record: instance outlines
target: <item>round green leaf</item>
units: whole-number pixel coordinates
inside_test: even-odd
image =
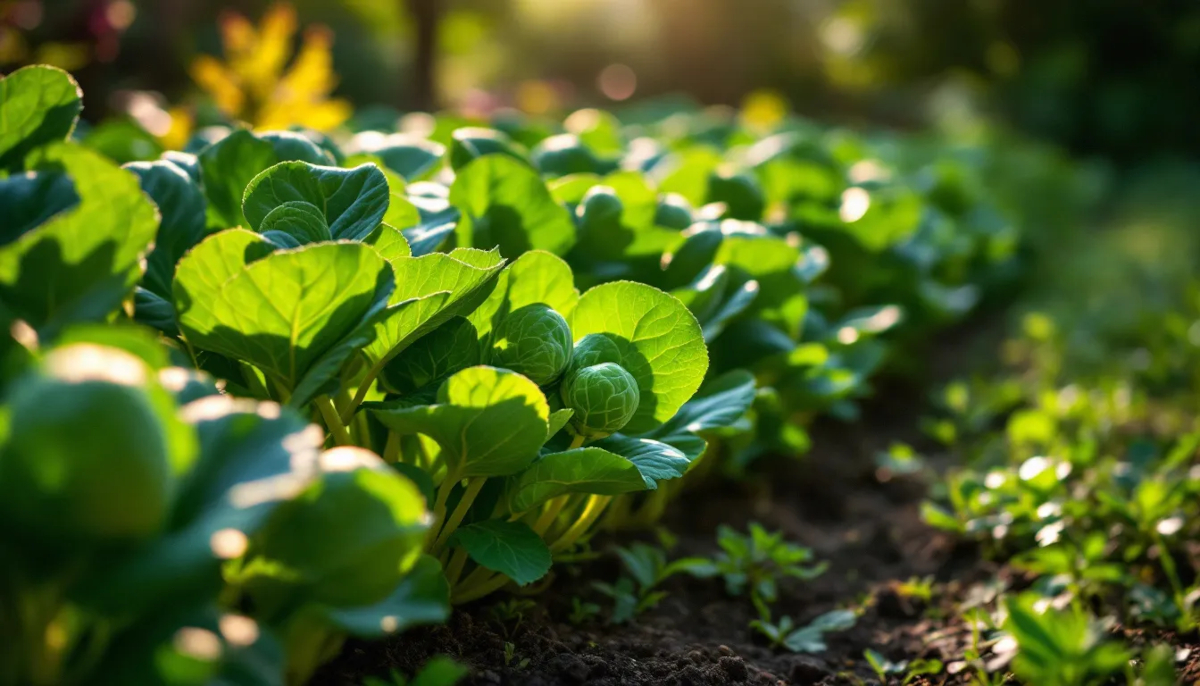
[[[529,250],[542,249],[558,255],[565,254],[575,242],[575,227],[567,210],[555,201],[537,171],[527,164],[503,155],[489,155],[473,161],[460,170],[450,190],[450,202],[463,213],[456,229],[460,245],[487,249],[498,247],[502,256],[512,259]]]
[[[370,403],[364,405],[386,426],[403,434],[423,433],[439,444],[451,475],[457,478],[484,476],[507,476],[523,470],[536,458],[539,450],[548,437],[549,406],[540,389],[526,377],[510,371],[478,365],[461,371],[448,378],[439,391],[437,404],[412,407],[400,402]]]
[[[443,379],[463,369],[480,364],[482,360],[482,352],[476,331],[469,321],[457,316],[430,333],[420,338],[385,366],[384,381],[395,392],[404,394],[413,392],[429,384]]]
[[[552,564],[552,556],[545,542],[527,524],[496,519],[477,523],[459,528],[450,538],[450,544],[460,546],[467,551],[471,559],[481,566],[505,575],[519,585],[526,585],[545,576]]]
[[[7,436],[0,450],[0,510],[22,536],[34,535],[38,547],[55,548],[77,543],[135,541],[155,536],[166,526],[176,485],[175,445],[166,422],[174,408],[168,395],[155,383],[153,371],[140,359],[124,351],[86,343],[58,349],[47,356],[42,369],[26,375],[8,391]],[[189,462],[192,456],[178,455]]]
[[[428,624],[438,624],[444,622],[450,614],[450,588],[439,562],[432,556],[422,555],[401,581],[386,598],[377,603],[363,607],[343,608],[325,608],[325,619],[346,633],[361,638],[377,638],[397,633],[414,626]]]
[[[28,322],[43,335],[48,335],[71,321],[98,321],[108,316],[131,291],[142,273],[141,260],[153,238],[158,225],[157,211],[141,190],[136,177],[93,152],[70,143],[61,143],[40,150],[30,158],[36,167],[62,168],[73,181],[80,201],[74,208],[60,213],[0,249],[0,301],[15,316]]]
[[[303,162],[283,162],[260,173],[246,186],[242,209],[251,227],[263,232],[262,225],[272,211],[288,202],[302,201],[310,204],[322,212],[333,239],[362,240],[379,226],[388,208],[389,200],[389,186],[383,173],[375,164],[365,164],[353,169],[319,166]]]
[[[391,266],[371,247],[361,243],[324,243],[272,254],[242,268],[213,290],[212,283],[190,278],[195,271],[187,264],[206,244],[201,244],[181,265],[174,289],[180,327],[192,345],[254,364],[271,379],[292,393],[291,404],[298,406],[309,399],[340,369],[341,364],[371,339],[375,318],[384,308],[393,287]]]
[[[161,217],[153,248],[147,259],[147,270],[142,285],[163,298],[170,298],[176,265],[185,252],[195,245],[204,237],[206,201],[198,185],[178,165],[162,160],[154,162],[137,162],[124,166],[138,176],[142,190],[153,200],[159,210]]]
[[[330,471],[293,500],[279,506],[255,538],[252,554],[288,571],[282,582],[273,577],[260,583],[253,578],[248,584],[252,598],[258,590],[266,597],[265,608],[281,603],[280,595],[299,602],[315,602],[335,607],[354,607],[380,602],[392,592],[408,570],[417,562],[428,525],[424,499],[416,487],[366,450],[345,447],[332,450],[321,461],[339,471]],[[281,583],[296,590],[288,596],[276,586]]]
[[[582,296],[570,319],[572,330],[577,341],[591,333],[605,334],[617,344],[621,354],[620,366],[634,376],[641,394],[637,410],[623,430],[632,434],[649,431],[671,418],[699,387],[707,371],[708,357],[701,330],[695,318],[679,300],[650,286],[629,282],[615,282],[594,287]]]
[[[463,249],[457,249],[449,254],[436,253],[417,257],[397,257],[391,261],[395,275],[396,289],[392,295],[389,308],[376,324],[374,338],[362,351],[374,366],[382,366],[422,336],[432,331],[454,316],[469,314],[488,295],[504,262],[497,253]],[[410,307],[396,308],[397,304],[414,300]]]
[[[0,81],[0,169],[20,170],[27,154],[39,147],[67,139],[73,131],[82,107],[82,92],[73,78],[64,70],[44,65],[35,65],[16,70]]]
[[[574,285],[574,277],[571,269],[563,259],[545,251],[535,250],[523,254],[507,266],[500,274],[496,282],[496,286],[485,302],[469,315],[481,336],[487,335],[511,312],[530,305],[541,304],[548,306],[565,317],[569,316],[579,299],[579,292]]]
[[[508,487],[507,496],[510,510],[515,513],[525,512],[546,501],[566,493],[582,493],[604,495],[615,495],[645,489],[643,476],[635,465],[623,457],[599,448],[586,447],[546,455],[527,470],[514,478]]]

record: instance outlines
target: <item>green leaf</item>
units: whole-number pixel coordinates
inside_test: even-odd
[[[798,266],[802,259],[799,249],[786,240],[767,234],[766,229],[757,224],[739,223],[737,232],[726,236],[713,262],[727,266],[752,277],[758,284],[758,294],[745,312],[775,325],[794,337],[798,336],[807,310],[806,281]],[[727,221],[721,225],[723,231],[727,231]]]
[[[524,151],[504,133],[498,130],[479,127],[462,127],[453,130],[449,156],[452,169],[457,173],[471,162],[485,156],[506,157],[511,160],[529,166]]]
[[[243,212],[253,229],[263,231],[262,224],[275,209],[286,203],[301,201],[316,207],[323,215],[333,239],[363,240],[380,225],[388,208],[389,190],[386,178],[381,170],[373,164],[364,164],[351,170],[313,165],[303,162],[284,162],[267,169],[253,179],[245,189]]]
[[[922,520],[931,526],[941,529],[954,532],[962,532],[963,526],[953,514],[945,509],[929,501],[922,501],[920,510]]]
[[[237,226],[250,227],[242,211],[242,204],[246,188],[257,175],[280,162],[297,161],[313,164],[329,164],[333,161],[321,148],[304,136],[293,132],[272,132],[256,135],[247,130],[239,130],[204,148],[199,154],[198,161],[201,180],[208,203],[208,226],[218,230]]]
[[[370,606],[334,609],[328,610],[325,615],[329,621],[343,631],[360,638],[369,639],[397,633],[417,625],[442,623],[448,618],[450,611],[449,599],[450,589],[439,562],[429,555],[422,555],[404,578],[386,598]]]
[[[646,489],[653,490],[657,489],[658,481],[674,479],[685,475],[690,465],[690,460],[683,452],[668,444],[648,438],[637,438],[619,434],[615,434],[596,442],[592,445],[622,457],[635,465],[642,477]]]
[[[733,219],[755,221],[761,220],[766,204],[763,193],[756,180],[750,175],[743,173],[726,174],[718,170],[710,175],[706,202],[723,202],[727,207],[725,216]]]
[[[456,662],[452,659],[443,655],[434,655],[410,681],[408,686],[455,686],[472,671],[467,667]]]
[[[419,339],[388,363],[384,371],[383,379],[387,387],[397,393],[404,394],[410,393],[468,367],[479,365],[482,361],[482,350],[476,330],[467,319],[456,317]]]
[[[130,163],[124,167],[137,175],[142,189],[158,207],[161,217],[153,249],[147,259],[147,269],[142,286],[161,297],[170,299],[176,264],[185,252],[194,246],[204,237],[206,202],[200,188],[179,166],[167,161]]]
[[[275,247],[259,235],[243,229],[230,229],[208,237],[187,253],[177,266],[175,282],[183,284],[194,299],[208,303],[219,297],[220,291],[225,282],[242,271],[247,265],[272,253]],[[177,291],[173,285],[172,296]]]
[[[723,332],[728,322],[749,308],[759,294],[760,288],[757,281],[740,275],[733,275],[725,265],[709,265],[686,287],[672,291],[672,295],[678,297],[697,318],[701,325],[706,342],[712,341]]]
[[[255,136],[248,130],[239,130],[203,150],[198,156],[204,192],[208,200],[208,224],[221,228],[250,226],[242,212],[242,201],[246,187],[258,174],[280,161],[271,143]]]
[[[15,542],[23,539],[39,553],[56,555],[79,546],[143,543],[154,539],[165,529],[177,476],[194,457],[194,441],[186,454],[175,450],[171,426],[165,423],[174,408],[168,395],[154,382],[152,373],[139,358],[123,351],[85,346],[56,349],[43,368],[26,374],[6,389],[4,445],[0,448],[0,511]]]
[[[552,562],[550,550],[542,539],[525,523],[494,519],[461,527],[450,537],[450,544],[463,547],[473,561],[485,568],[505,575],[519,585],[524,586],[543,577],[550,569]]]
[[[613,495],[642,490],[646,487],[641,473],[633,463],[623,457],[596,447],[586,447],[546,455],[527,470],[513,479],[507,494],[510,510],[514,512],[525,512],[543,502],[567,493],[582,493],[604,495]]]
[[[168,348],[162,344],[161,338],[152,330],[126,323],[92,323],[72,325],[53,341],[55,349],[79,343],[89,343],[111,348],[116,348],[132,354],[144,361],[150,368],[157,371],[170,366]]]
[[[396,262],[398,258],[412,256],[412,251],[402,232],[385,222],[362,241],[373,246],[387,260],[392,263]]]
[[[377,165],[387,181],[389,196],[388,209],[383,218],[383,222],[399,229],[405,229],[416,226],[422,222],[420,211],[406,196],[406,183],[403,177],[389,168],[383,160],[373,155],[357,154],[347,158],[342,166],[347,167],[354,167],[364,164],[372,163]]]
[[[291,160],[309,163],[315,165],[329,165],[335,163],[332,155],[321,147],[318,143],[301,133],[293,131],[270,131],[255,135],[260,139],[270,143],[279,161],[287,161]]]
[[[548,436],[552,437],[560,431],[567,423],[574,414],[573,410],[569,408],[564,408],[551,412],[548,422],[549,427],[548,432]]]
[[[384,426],[404,434],[423,433],[438,443],[450,473],[457,479],[481,476],[507,476],[523,470],[535,459],[542,444],[547,440],[549,409],[544,395],[533,382],[515,372],[478,365],[461,371],[448,378],[439,391],[437,405],[408,406],[402,401],[364,404]]]
[[[869,192],[862,188],[850,188],[843,196],[843,207],[845,209],[848,197],[855,197],[857,202],[866,203],[866,208],[853,220],[845,222],[841,228],[852,236],[869,251],[880,252],[908,238],[917,230],[924,212],[924,203],[917,191],[898,185],[893,185],[873,189]],[[858,196],[849,196],[855,192]]]
[[[422,543],[429,525],[424,499],[415,485],[386,466],[376,455],[360,448],[342,447],[326,452],[321,461],[329,470],[295,498],[277,507],[261,530],[254,537],[246,570],[246,588],[264,618],[280,618],[300,605],[312,602],[331,607],[356,608],[385,601],[420,557]],[[286,569],[286,575],[254,573],[256,569]]]
[[[792,632],[784,639],[783,645],[794,652],[820,653],[828,649],[824,639],[824,634],[828,632],[841,631],[851,628],[857,620],[857,615],[851,610],[834,610],[817,617],[808,625]]]
[[[327,242],[333,239],[330,228],[320,208],[306,201],[287,201],[271,210],[256,228],[265,239],[282,248],[294,248],[312,243]]]
[[[538,173],[529,165],[506,156],[490,155],[473,161],[460,170],[450,190],[450,202],[462,212],[456,229],[459,245],[488,249],[498,247],[502,256],[512,259],[529,250],[540,249],[559,255],[565,254],[575,242],[575,227],[567,210],[555,201]]]
[[[366,132],[356,136],[350,146],[350,150],[355,153],[364,154],[380,159],[386,167],[402,177],[407,182],[416,181],[432,174],[439,168],[446,151],[445,146],[433,141],[401,133],[382,135],[375,132]]]
[[[677,153],[674,157],[672,171],[663,178],[659,185],[659,192],[664,193],[677,193],[682,196],[694,206],[699,207],[708,202],[710,178],[722,162],[721,154],[711,147],[695,146]]]
[[[452,238],[461,213],[448,200],[449,190],[444,186],[433,183],[422,182],[408,186],[408,199],[418,210],[421,222],[416,226],[404,229],[404,235],[412,247],[413,255],[419,256],[429,254],[443,248]]]
[[[225,529],[252,535],[277,504],[292,497],[319,475],[318,456],[324,436],[296,414],[286,411],[273,416],[268,406],[223,395],[205,397],[180,409],[183,419],[194,425],[200,441],[200,455],[179,484],[168,533],[132,555],[118,558],[113,564],[97,567],[73,592],[74,599],[97,611],[138,613],[168,599],[176,607],[190,598],[206,601],[219,591],[223,581],[219,570],[224,561],[213,549],[213,535]]]
[[[370,246],[354,243],[318,244],[291,251],[275,253],[241,268],[213,289],[216,279],[191,276],[202,271],[199,264],[185,269],[208,240],[182,262],[175,284],[175,298],[181,329],[192,345],[251,363],[292,395],[289,402],[297,407],[313,397],[351,355],[371,339],[375,318],[384,308],[393,287],[391,266]],[[238,254],[223,269],[234,271]]]
[[[629,282],[615,282],[595,287],[584,294],[569,318],[576,341],[589,334],[604,333],[617,344],[621,355],[620,365],[632,374],[638,383],[641,398],[636,413],[623,430],[633,434],[649,431],[671,418],[701,385],[708,365],[708,357],[701,330],[695,318],[679,300],[650,286]]]
[[[73,131],[82,107],[82,93],[77,83],[68,73],[55,67],[36,65],[19,69],[0,80],[0,170],[16,171],[21,169],[27,155],[37,148],[67,139]]]
[[[732,370],[712,381],[696,396],[683,406],[675,416],[653,431],[642,435],[671,445],[680,450],[691,460],[695,460],[703,453],[705,446],[704,433],[731,426],[743,417],[755,400],[757,388],[754,376],[748,370]]]
[[[80,201],[70,177],[65,172],[49,171],[27,172],[23,174],[16,174],[0,180],[0,213],[6,220],[4,225],[0,227],[0,246],[12,242],[30,230],[46,222],[56,215],[78,205]]]
[[[374,340],[362,350],[374,366],[381,367],[415,341],[455,316],[468,314],[486,297],[503,262],[497,253],[458,249],[449,254],[436,253],[419,257],[401,257],[391,260],[397,287],[390,300],[389,311],[376,323]],[[417,301],[413,306],[401,310],[392,309],[396,304],[413,299]]]
[[[119,164],[141,161],[150,161],[157,158],[165,151],[159,140],[130,118],[119,117],[106,120],[87,130],[80,141],[89,148],[102,154]]]
[[[574,276],[569,266],[560,258],[548,252],[537,250],[525,253],[509,264],[500,274],[496,282],[496,286],[489,296],[469,317],[481,336],[486,336],[511,312],[532,304],[544,304],[567,318],[581,297],[574,285]]]
[[[30,323],[41,335],[49,335],[71,321],[99,321],[111,313],[132,290],[141,274],[141,260],[153,238],[158,222],[156,210],[139,188],[137,178],[96,154],[70,143],[60,143],[38,151],[31,158],[37,168],[63,169],[74,182],[79,204],[20,236],[17,240],[0,248],[0,301],[13,315]]]

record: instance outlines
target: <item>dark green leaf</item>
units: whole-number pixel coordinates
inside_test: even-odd
[[[459,245],[488,249],[498,247],[502,256],[512,259],[529,250],[540,249],[559,255],[565,254],[575,242],[575,227],[566,209],[554,201],[539,174],[528,165],[506,156],[492,155],[475,160],[461,169],[450,190],[450,202],[463,213],[456,228]]]
[[[481,566],[505,575],[522,587],[541,578],[549,571],[552,561],[550,550],[539,536],[527,524],[496,519],[461,527],[450,537],[450,544],[464,547],[471,559]]]

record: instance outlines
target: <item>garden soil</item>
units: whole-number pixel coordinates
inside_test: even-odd
[[[756,615],[748,598],[727,596],[722,580],[677,576],[665,581],[666,599],[627,625],[605,624],[606,612],[577,626],[568,622],[574,597],[609,608],[612,602],[590,587],[592,580],[616,581],[621,571],[612,555],[564,569],[547,591],[529,597],[537,604],[517,618],[498,619],[493,598],[456,610],[447,625],[414,629],[387,643],[352,643],[311,682],[323,686],[360,686],[369,676],[384,677],[393,669],[410,675],[434,655],[447,654],[472,669],[462,684],[529,686],[582,685],[745,686],[812,685],[878,683],[863,654],[868,648],[895,662],[929,658],[943,661],[949,668],[931,680],[913,679],[912,684],[967,684],[969,672],[960,661],[975,639],[956,607],[993,601],[1000,584],[1020,589],[1023,580],[1010,570],[985,561],[979,550],[925,525],[918,514],[931,479],[920,475],[892,477],[877,470],[876,455],[897,441],[909,443],[944,467],[951,460],[922,438],[917,428],[928,403],[922,390],[906,387],[882,389],[874,397],[891,400],[869,404],[860,423],[820,422],[813,430],[813,451],[800,458],[775,458],[754,464],[750,478],[735,482],[715,478],[688,491],[674,503],[662,523],[678,540],[671,557],[715,554],[717,526],[724,524],[743,530],[753,520],[813,550],[816,559],[829,562],[826,572],[812,581],[784,580],[773,614],[791,616],[801,626],[824,612],[847,607],[864,610],[851,630],[825,635],[828,649],[816,655],[774,650],[747,625]],[[933,377],[948,379],[963,368],[963,337],[943,339],[954,354],[941,355]],[[900,582],[930,578],[936,583],[930,602],[897,589]],[[990,334],[970,344],[977,351],[999,340]],[[982,661],[1004,667],[983,645]],[[1200,664],[1184,664],[1185,673],[1200,676]],[[593,543],[600,551],[611,545],[602,538]]]

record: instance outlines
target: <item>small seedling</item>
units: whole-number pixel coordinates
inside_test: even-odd
[[[621,624],[654,607],[668,594],[664,591],[656,590],[657,586],[671,576],[683,572],[691,573],[697,567],[708,564],[707,560],[699,558],[684,558],[668,563],[666,554],[661,548],[640,542],[626,548],[620,547],[615,550],[621,560],[626,573],[614,583],[594,582],[592,587],[615,601],[610,618],[610,623]]]
[[[512,662],[516,659],[515,644],[511,642],[506,642],[504,645],[504,658],[506,667],[512,667]],[[521,659],[517,662],[516,669],[521,670],[525,669],[530,664],[530,659],[526,657]]]
[[[748,534],[742,534],[726,526],[718,528],[718,543],[723,551],[706,564],[692,563],[688,568],[689,573],[700,577],[722,576],[729,594],[739,596],[748,590],[760,617],[770,617],[768,606],[778,598],[778,581],[783,578],[811,580],[825,571],[827,563],[808,565],[813,559],[812,550],[785,541],[781,532],[770,533],[758,523],[750,523]]]
[[[599,613],[601,608],[598,604],[589,602],[584,602],[578,596],[572,598],[572,610],[568,617],[568,621],[573,625],[577,626],[585,623],[589,621]]]
[[[855,625],[858,616],[853,610],[834,610],[821,615],[805,626],[797,628],[790,616],[783,616],[778,623],[772,623],[769,616],[751,621],[749,626],[768,638],[772,648],[784,647],[792,652],[819,653],[828,649],[823,637],[827,633],[847,630]]]
[[[889,676],[905,673],[908,667],[908,661],[892,662],[879,653],[872,649],[868,649],[864,651],[864,658],[870,666],[875,674],[880,684],[887,684]]]
[[[454,686],[469,673],[469,669],[448,657],[441,655],[437,655],[430,659],[415,676],[410,679],[394,668],[390,670],[387,678],[369,677],[363,682],[363,686]]]
[[[489,613],[493,619],[504,627],[505,635],[510,638],[514,635],[524,619],[526,612],[533,609],[537,606],[534,601],[526,598],[511,598],[497,603],[491,608]]]

